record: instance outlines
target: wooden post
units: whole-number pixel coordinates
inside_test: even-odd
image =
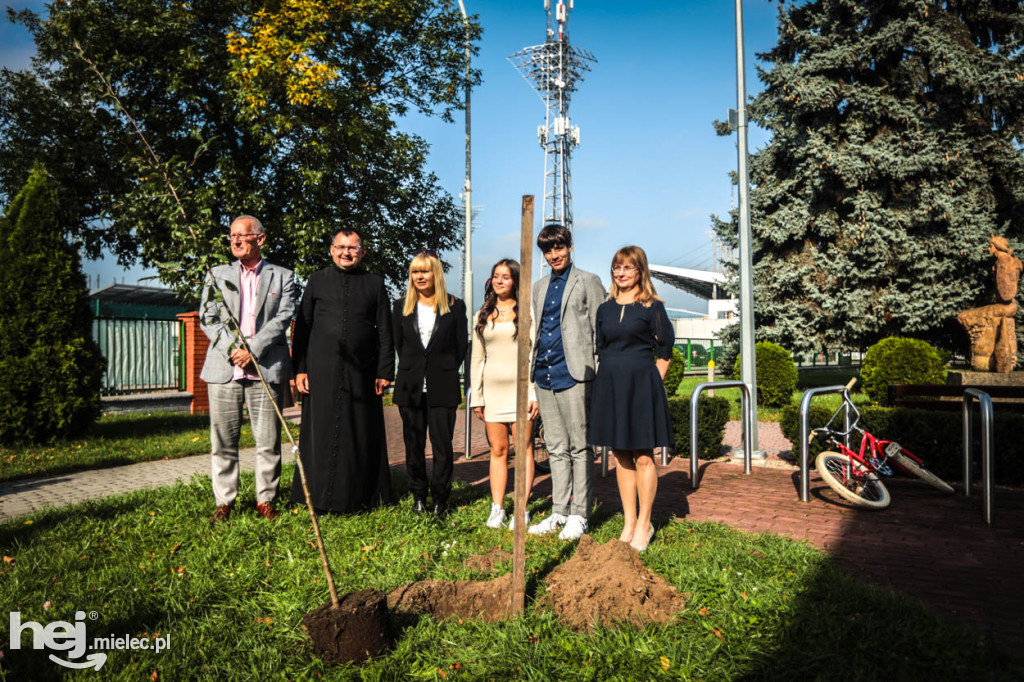
[[[531,310],[531,285],[532,269],[534,196],[525,194],[522,199],[520,275],[518,289],[518,337],[517,395],[516,410],[514,511],[513,580],[512,613],[520,613],[525,608],[525,541],[526,527],[525,513],[529,492],[526,488],[527,476],[528,437],[530,425],[528,414],[529,389],[532,315]]]

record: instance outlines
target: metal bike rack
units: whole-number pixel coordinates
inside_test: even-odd
[[[849,447],[850,415],[848,387],[841,385],[811,388],[805,391],[801,399],[799,417],[800,429],[799,433],[800,443],[800,487],[799,494],[801,502],[809,502],[809,410],[811,399],[817,395],[838,393],[844,395],[844,430],[847,434],[844,439],[847,447]]]
[[[981,410],[982,430],[982,480],[983,514],[985,522],[990,526],[992,522],[993,483],[994,477],[992,455],[992,447],[994,439],[993,406],[991,397],[983,391],[972,388],[964,390],[963,401],[963,483],[965,496],[971,496],[971,468],[970,464],[971,444],[971,407],[973,399],[977,399]]]
[[[741,388],[741,404],[744,454],[744,474],[750,474],[752,469],[752,445],[750,437],[753,414],[749,385],[741,381],[725,381],[723,382],[706,382],[698,384],[692,392],[690,404],[690,451],[690,471],[691,489],[695,490],[699,487],[698,474],[698,423],[699,395],[706,389],[712,389]]]

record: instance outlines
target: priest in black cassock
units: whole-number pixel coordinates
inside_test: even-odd
[[[305,289],[294,330],[293,357],[298,391],[307,394],[303,401],[299,450],[316,512],[356,512],[392,501],[384,418],[381,395],[394,376],[394,355],[389,304],[383,276],[367,272],[360,262],[365,254],[360,233],[344,228],[335,234],[331,246],[332,266],[312,274]],[[290,496],[293,502],[306,503],[297,467]]]

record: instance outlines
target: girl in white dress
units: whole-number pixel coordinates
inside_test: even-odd
[[[471,367],[471,392],[470,407],[485,424],[490,450],[490,480],[492,503],[487,526],[493,528],[504,526],[508,517],[503,506],[508,476],[507,460],[511,439],[515,439],[517,369],[518,365],[518,307],[519,263],[511,259],[503,259],[493,267],[491,278],[486,286],[485,301],[476,316]],[[532,489],[534,474],[532,435],[532,420],[538,415],[534,387],[531,382],[529,392],[529,431],[527,435],[527,451],[522,453],[527,472],[527,491]]]

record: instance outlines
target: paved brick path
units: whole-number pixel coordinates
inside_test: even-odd
[[[990,633],[1018,655],[1024,645],[1024,585],[1024,491],[1000,489],[996,493],[994,527],[985,526],[980,513],[980,497],[944,497],[915,480],[891,480],[892,506],[878,513],[849,508],[811,471],[811,503],[798,502],[798,474],[791,470],[756,467],[750,476],[742,474],[742,467],[731,463],[703,463],[701,487],[696,491],[689,490],[688,459],[677,458],[661,470],[654,516],[662,522],[672,517],[720,522],[745,531],[774,533],[802,540],[824,550],[848,568],[879,585],[902,591]],[[155,487],[209,473],[209,458],[205,455],[177,460],[156,462],[0,484],[0,522],[50,505],[58,506],[146,487]],[[460,412],[455,439],[457,461],[454,475],[473,484],[487,486],[487,457],[462,458],[464,423]],[[595,498],[612,512],[621,512],[613,470],[603,479],[595,466]],[[392,466],[402,467],[403,451],[400,420],[394,407],[387,410],[386,419]],[[488,448],[480,423],[474,426],[473,453],[484,456]],[[550,496],[550,479],[543,475],[536,480],[534,498]],[[251,470],[251,451],[242,464]],[[766,432],[778,427],[761,425]]]

